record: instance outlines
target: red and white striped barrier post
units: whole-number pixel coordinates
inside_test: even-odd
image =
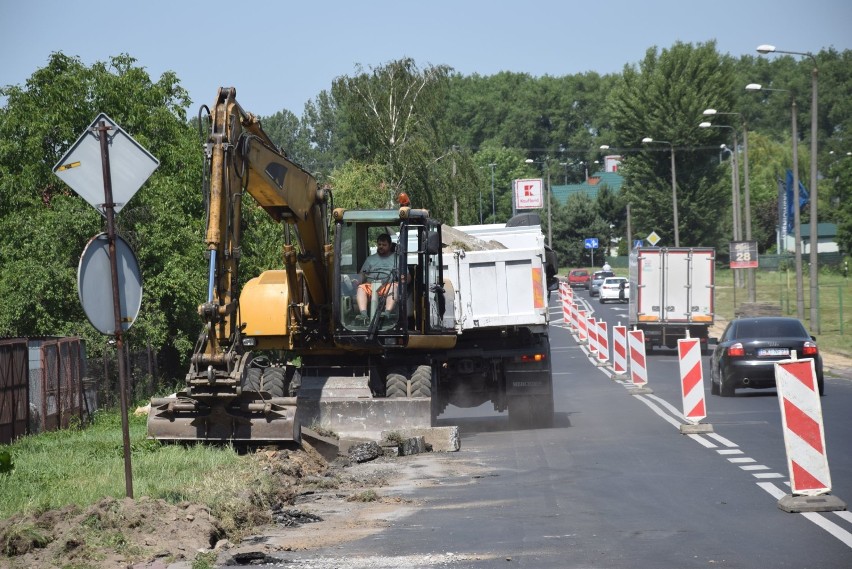
[[[792,494],[782,497],[777,504],[779,508],[789,512],[846,510],[846,504],[830,494],[831,481],[826,452],[822,412],[813,359],[792,359],[775,363],[775,378],[782,418],[782,423]]]
[[[635,389],[632,393],[653,393],[651,389],[646,387],[648,381],[644,331],[640,330],[630,330],[628,333],[628,342],[630,373],[631,382]]]
[[[597,323],[595,318],[591,316],[587,316],[587,323],[588,345],[589,350],[593,355],[597,354],[599,347],[598,348],[597,329]]]
[[[681,434],[709,433],[714,431],[711,424],[699,422],[707,416],[704,388],[700,339],[686,337],[688,338],[678,340],[678,350],[683,408],[684,416],[689,423],[680,425]]]
[[[579,340],[581,344],[588,343],[587,322],[586,318],[588,313],[584,310],[578,310],[578,330]]]
[[[570,307],[571,299],[569,295],[568,289],[568,285],[564,281],[560,283],[560,297],[562,306],[563,316],[563,320],[566,325],[570,323]]]
[[[605,365],[609,360],[608,329],[608,324],[603,320],[599,320],[597,324],[598,354],[598,363],[601,365]]]
[[[626,326],[619,325],[613,326],[613,370],[615,374],[614,378],[624,378],[627,373],[627,331]]]

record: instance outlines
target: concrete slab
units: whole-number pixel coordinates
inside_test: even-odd
[[[700,434],[713,433],[714,431],[712,424],[702,423],[689,423],[687,424],[681,424],[680,429],[681,434],[687,435],[690,434]]]
[[[299,392],[299,399],[342,398],[371,399],[372,395],[368,383],[368,377],[334,376],[327,377],[303,377]]]
[[[353,438],[360,437],[371,440],[378,440],[377,434],[386,430],[413,428],[431,428],[431,400],[427,398],[392,398],[388,399],[376,398],[363,399],[323,397],[319,398],[301,397],[300,393],[296,415],[296,422],[303,427],[319,427],[332,431],[342,438]]]
[[[848,508],[845,502],[833,495],[825,494],[818,496],[786,495],[780,499],[777,504],[779,509],[790,513],[811,512],[844,511]]]

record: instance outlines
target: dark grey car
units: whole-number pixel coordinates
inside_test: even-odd
[[[615,276],[613,271],[607,271],[601,270],[593,273],[592,278],[590,282],[590,288],[589,290],[590,296],[597,296],[599,293],[599,289],[605,278]]]
[[[815,339],[798,319],[790,317],[766,317],[737,318],[729,323],[714,350],[711,359],[710,381],[712,395],[733,396],[736,388],[766,388],[775,387],[774,363],[778,361],[790,359],[794,350],[798,359],[813,358],[819,394],[824,395],[823,363]]]

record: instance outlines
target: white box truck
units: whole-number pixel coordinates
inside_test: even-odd
[[[635,247],[630,255],[629,264],[630,298],[629,311],[629,327],[644,330],[647,351],[657,347],[677,348],[677,339],[689,337],[700,339],[703,354],[707,352],[709,331],[714,321],[715,303],[715,249],[702,247],[678,248]]]

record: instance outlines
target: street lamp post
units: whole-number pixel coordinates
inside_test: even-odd
[[[745,240],[750,242],[752,239],[752,220],[750,198],[749,166],[748,151],[748,126],[746,120],[740,113],[732,112],[721,112],[714,109],[707,109],[702,113],[707,116],[717,115],[735,115],[739,116],[742,122],[743,136],[743,170],[744,184],[745,230]],[[749,302],[755,302],[756,298],[756,276],[753,267],[746,270],[748,281],[748,296]]]
[[[496,223],[496,212],[495,201],[494,182],[494,178],[496,163],[489,163],[488,165],[491,169],[491,187],[492,209],[492,223]]]
[[[547,156],[541,161],[536,161],[532,159],[526,159],[525,163],[529,164],[538,163],[542,165],[545,173],[546,183],[545,192],[547,212],[547,241],[548,247],[552,247],[552,233],[551,200],[550,191],[551,193],[550,182],[550,173],[547,164]]]
[[[667,144],[670,146],[671,154],[672,189],[673,215],[674,235],[675,247],[679,247],[678,207],[677,204],[676,179],[675,154],[675,150],[673,144],[668,141],[655,140],[649,136],[642,139],[642,143],[650,143]]]
[[[793,201],[794,229],[794,253],[796,278],[797,310],[797,318],[804,321],[804,299],[801,238],[799,195],[798,154],[797,109],[795,97],[791,95],[791,122],[792,144]],[[789,92],[784,89],[767,88],[755,83],[746,85],[746,91],[757,91],[761,90],[783,92]]]
[[[810,197],[810,297],[811,304],[810,311],[811,329],[814,334],[820,334],[819,309],[818,256],[818,205],[817,172],[818,88],[818,66],[814,55],[809,52],[801,52],[778,50],[775,46],[765,44],[757,47],[757,51],[762,54],[779,53],[809,57],[813,63],[812,74],[811,132]]]
[[[732,159],[732,197],[733,219],[733,237],[734,241],[741,241],[743,236],[742,227],[742,211],[740,199],[741,195],[739,181],[739,148],[736,128],[728,125],[714,125],[706,121],[699,124],[699,128],[722,128],[731,129],[733,133],[734,143],[734,148],[731,153]],[[738,270],[734,269],[736,286],[741,288],[742,284],[741,275]],[[751,296],[748,301],[753,302]]]

